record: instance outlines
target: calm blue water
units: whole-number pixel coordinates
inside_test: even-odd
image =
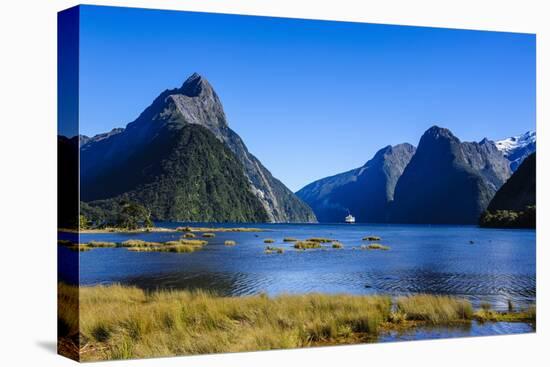
[[[206,288],[225,295],[300,293],[309,292],[400,295],[414,293],[431,293],[455,295],[468,298],[476,305],[483,301],[490,302],[496,309],[506,309],[508,300],[521,307],[534,302],[536,298],[535,249],[535,230],[517,230],[482,229],[472,226],[368,225],[321,225],[255,224],[250,226],[264,228],[267,232],[253,233],[218,233],[203,250],[188,254],[143,252],[130,252],[123,248],[99,249],[80,253],[80,285],[105,284],[116,282],[135,285],[149,289],[162,288]],[[332,249],[299,251],[292,249],[292,243],[282,243],[283,237],[309,238],[314,236],[335,238],[346,246],[341,250]],[[82,234],[80,242],[98,240],[119,242],[130,238],[152,241],[165,241],[179,238],[182,233],[147,233],[143,234]],[[368,234],[382,237],[381,243],[391,247],[390,251],[372,251],[353,249],[365,243],[360,239]],[[274,246],[286,248],[285,254],[265,254],[264,238],[276,239]],[[60,259],[75,253],[59,246]],[[238,242],[235,247],[227,247],[222,243],[229,239]],[[158,223],[165,227],[183,225],[174,223]]]

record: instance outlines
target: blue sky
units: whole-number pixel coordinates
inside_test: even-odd
[[[406,142],[416,145],[424,131],[435,124],[448,128],[462,140],[498,139],[535,129],[535,35],[289,19],[86,6],[81,8],[80,59],[80,133],[91,135],[124,126],[135,119],[162,90],[180,86],[189,75],[196,71],[208,79],[222,100],[229,124],[243,139],[251,152],[257,156],[272,173],[294,191],[317,179],[361,166],[385,145]]]

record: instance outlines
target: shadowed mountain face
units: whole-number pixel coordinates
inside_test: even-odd
[[[421,139],[416,152],[397,183],[390,218],[394,223],[423,223],[474,224],[485,209],[496,192],[511,175],[509,162],[490,140],[485,139],[478,143],[462,142],[448,130],[435,126],[425,132]]]
[[[409,144],[400,144],[393,147],[387,146],[376,153],[374,157],[361,167],[350,171],[316,181],[306,186],[297,192],[298,196],[311,206],[320,222],[342,222],[347,214],[352,213],[358,222],[368,222],[383,223],[388,221],[388,204],[394,199],[394,190],[399,178],[415,152],[415,147]]]
[[[163,91],[141,115],[124,129],[117,129],[94,138],[84,139],[85,144],[81,145],[81,200],[90,201],[129,195],[140,200],[148,208],[152,202],[160,203],[154,219],[177,220],[203,220],[232,221],[237,219],[230,216],[214,217],[189,216],[189,212],[177,210],[179,204],[171,200],[169,189],[176,187],[181,193],[194,191],[194,186],[205,186],[204,190],[197,191],[192,201],[196,204],[193,210],[200,211],[204,206],[235,205],[234,201],[225,198],[220,205],[213,193],[219,193],[223,190],[234,191],[236,197],[244,198],[251,205],[242,213],[242,221],[301,222],[315,222],[316,218],[310,208],[299,199],[269,172],[247,149],[240,137],[228,127],[226,117],[220,100],[208,82],[198,74],[194,74],[179,88]],[[173,162],[183,165],[192,157],[191,165],[202,174],[179,169]],[[168,165],[162,160],[166,157],[177,157]],[[208,156],[193,155],[189,149],[197,150]],[[160,149],[167,141],[171,151]],[[186,139],[190,136],[194,144],[181,143]],[[243,214],[249,210],[258,215],[253,217]],[[213,169],[220,170],[213,176],[209,176],[208,172]],[[194,181],[187,180],[183,175],[193,175]],[[263,211],[258,212],[254,202],[259,203]],[[177,199],[181,201],[192,199],[181,196]],[[227,182],[220,180],[223,175],[227,176]],[[249,200],[247,193],[251,193],[253,200]],[[237,179],[239,171],[243,179]],[[148,188],[147,195],[143,189]],[[130,173],[127,167],[133,168]],[[208,184],[207,177],[212,179]],[[228,151],[233,158],[227,156]],[[221,181],[224,185],[218,186]]]
[[[490,203],[487,210],[492,212],[498,210],[507,210],[520,211],[525,209],[526,207],[535,205],[536,201],[536,152],[528,156],[504,185],[499,189]]]

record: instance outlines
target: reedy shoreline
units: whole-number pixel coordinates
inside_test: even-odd
[[[205,291],[185,291],[163,290],[148,292],[137,288],[118,285],[105,286],[77,287],[59,284],[60,328],[64,333],[59,344],[66,347],[72,343],[84,361],[262,350],[328,345],[376,342],[379,335],[394,330],[404,331],[426,326],[448,326],[471,323],[474,319],[480,322],[499,321],[536,323],[535,307],[517,312],[498,312],[486,309],[475,311],[469,301],[448,296],[414,295],[393,299],[388,296],[369,296],[310,294],[270,297],[263,295],[239,297],[221,297]]]

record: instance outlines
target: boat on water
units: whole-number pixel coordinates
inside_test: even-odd
[[[348,223],[355,223],[355,217],[350,214],[348,214],[345,218],[345,222]]]

